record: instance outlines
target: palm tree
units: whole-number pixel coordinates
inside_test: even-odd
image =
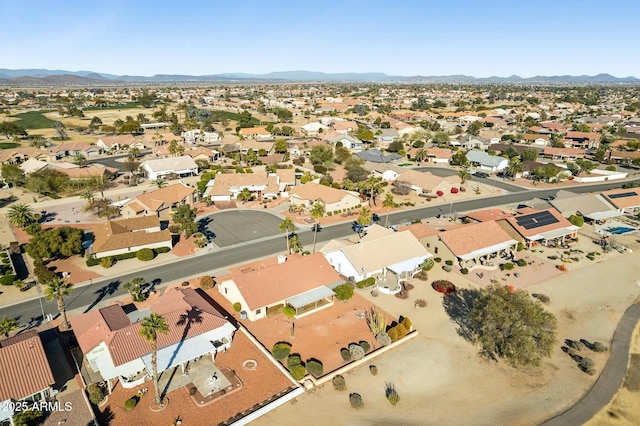
[[[157,178],[154,182],[159,189],[162,188],[166,187],[168,184],[167,180],[163,178]]]
[[[280,232],[285,232],[286,234],[287,253],[291,254],[290,247],[289,235],[295,228],[295,226],[293,222],[290,218],[286,217],[280,224],[279,226]]]
[[[6,215],[9,222],[12,226],[16,226],[23,229],[27,226],[35,222],[34,212],[31,206],[23,203],[18,203],[10,206]]]
[[[0,335],[4,335],[5,338],[8,338],[10,332],[16,330],[18,325],[16,320],[14,318],[10,318],[5,316],[5,317],[0,320]]]
[[[357,222],[363,226],[366,226],[370,224],[372,220],[371,216],[371,212],[368,208],[364,207],[362,207],[362,209],[359,214],[357,221]]]
[[[142,284],[144,283],[144,279],[140,277],[136,277],[124,284],[123,288],[128,291],[134,302],[140,302],[144,300],[142,293]]]
[[[294,206],[294,211],[300,216],[305,210],[305,206],[303,204],[299,204],[299,205]]]
[[[461,184],[464,184],[467,180],[471,180],[472,178],[472,176],[470,172],[466,169],[462,169],[457,172],[457,176],[461,179]]]
[[[363,183],[364,187],[369,189],[370,195],[369,203],[373,202],[373,205],[376,205],[376,201],[377,195],[381,192],[383,187],[382,182],[382,177],[377,177],[371,176]]]
[[[325,210],[324,206],[321,203],[317,202],[312,206],[310,213],[312,218],[316,219],[316,223],[314,227],[313,253],[315,253],[317,235],[319,224],[318,220],[324,216]]]
[[[104,198],[104,190],[110,187],[111,184],[108,178],[103,175],[101,176],[97,176],[91,179],[91,184],[93,189],[99,192],[100,192],[102,198]]]
[[[520,159],[513,157],[511,159],[507,168],[507,174],[513,178],[514,178],[520,173],[522,173],[523,169]]]
[[[128,152],[128,154],[130,157],[137,158],[140,154],[140,149],[136,147],[131,147]]]
[[[62,329],[67,331],[70,327],[66,315],[66,308],[64,298],[70,294],[73,288],[72,285],[57,277],[48,282],[44,293],[47,300],[51,301],[55,299],[62,319]]]
[[[90,189],[86,189],[81,193],[80,197],[85,200],[87,200],[87,210],[91,209],[95,200],[95,193]]]
[[[155,395],[155,402],[157,407],[162,406],[162,401],[160,397],[158,382],[157,365],[157,337],[158,333],[165,334],[169,331],[169,327],[165,318],[155,313],[152,313],[143,319],[141,325],[139,332],[151,345],[151,351],[152,355],[151,360],[153,378]]]
[[[86,158],[82,153],[76,153],[73,158],[73,163],[80,167],[80,168],[84,168],[85,167],[87,163],[87,159]]]
[[[387,193],[383,202],[383,207],[387,208],[387,213],[385,223],[385,227],[388,227],[389,223],[389,213],[391,208],[397,207],[397,204],[395,203],[393,195],[391,193]]]
[[[420,148],[416,153],[413,158],[415,161],[420,162],[424,161],[428,156],[428,152],[423,148]]]

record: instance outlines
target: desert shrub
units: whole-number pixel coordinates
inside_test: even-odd
[[[519,267],[522,267],[527,266],[528,263],[527,262],[525,259],[518,259],[517,262],[516,262]]]
[[[426,259],[422,265],[422,269],[426,271],[429,271],[434,267],[435,263],[434,259],[432,258],[428,258],[427,261]]]
[[[361,289],[364,288],[369,287],[375,284],[375,278],[373,277],[369,277],[356,283],[356,286]]]
[[[368,353],[371,347],[369,343],[366,341],[360,341],[359,344],[362,348],[364,350],[365,354]]]
[[[9,286],[9,285],[13,285],[14,282],[17,278],[17,276],[12,274],[6,274],[8,275],[1,276],[0,279],[0,285]]]
[[[594,351],[597,352],[601,353],[602,352],[606,352],[607,350],[606,346],[600,342],[594,342],[592,346]]]
[[[533,292],[532,297],[538,299],[540,302],[545,303],[549,303],[550,299],[547,295],[538,293],[534,293]]]
[[[323,374],[323,365],[320,361],[313,359],[311,359],[306,361],[306,371],[310,374],[317,378],[322,376]]]
[[[395,386],[391,383],[386,383],[385,386],[385,395],[388,401],[394,406],[399,402],[400,398],[396,390],[395,391]]]
[[[501,270],[513,270],[515,266],[512,263],[508,262],[507,263],[501,264],[500,267]]]
[[[427,306],[427,301],[423,299],[416,299],[414,303],[414,307],[418,307],[423,308]]]
[[[298,365],[293,365],[290,369],[291,376],[292,376],[294,380],[301,380],[306,374],[306,369],[303,365],[297,364]]]
[[[301,358],[299,354],[290,354],[287,358],[287,367],[290,371],[293,366],[302,364],[302,362]]]
[[[92,384],[91,384],[87,387],[88,397],[91,402],[95,405],[97,405],[104,400],[105,396],[105,393],[103,388],[94,383]]]
[[[398,340],[398,336],[397,331],[394,327],[387,331],[387,333],[389,337],[391,342],[394,342]]]
[[[445,263],[446,265],[451,266],[453,265],[453,261],[451,260],[446,260]]]
[[[434,257],[434,261],[437,263],[440,263],[442,259],[440,257],[436,257],[435,259]]]
[[[375,365],[370,365],[369,368],[370,373],[374,376],[376,376],[378,372],[377,366]]]
[[[13,417],[13,424],[16,426],[35,426],[43,424],[42,422],[44,419],[44,413],[38,410],[31,409],[27,409],[23,411],[18,411]]]
[[[363,407],[363,403],[361,395],[357,393],[351,393],[349,396],[350,405],[354,408],[359,409]]]
[[[403,324],[397,324],[397,325],[393,327],[387,332],[392,342],[394,342],[402,338],[407,335],[407,330]]]
[[[404,326],[407,331],[411,330],[412,326],[412,324],[409,318],[407,317],[403,317],[400,323]]]
[[[437,280],[432,283],[432,287],[437,291],[448,295],[454,293],[455,291],[455,285],[451,282],[447,280]]]
[[[595,374],[594,361],[590,358],[586,357],[582,357],[579,362],[578,365],[581,370],[590,375],[594,375]]]
[[[461,274],[466,275],[469,273],[469,269],[467,268],[463,268],[460,270]]]
[[[581,216],[575,215],[571,215],[568,219],[571,224],[575,226],[582,227],[584,224],[584,218]]]
[[[167,229],[173,234],[178,234],[182,231],[181,230],[180,226],[176,224],[171,224],[173,225],[169,225]]]
[[[210,276],[202,276],[199,281],[199,285],[201,289],[206,290],[210,289],[214,287],[214,281],[212,277]]]
[[[382,333],[378,333],[375,337],[377,342],[382,346],[386,346],[390,344],[391,340],[387,332],[380,332]]]
[[[518,253],[519,251],[523,251],[524,249],[524,244],[522,242],[518,242],[517,245],[516,251],[517,249]]]
[[[275,344],[274,345],[271,352],[275,359],[280,360],[284,359],[285,358],[289,355],[291,350],[291,346],[289,343],[285,342],[279,342]]]
[[[125,401],[125,408],[128,412],[129,411],[136,407],[136,406],[138,402],[138,398],[134,397],[131,398]]]
[[[339,352],[341,352],[341,356],[344,362],[348,362],[351,361],[351,354],[349,350],[349,349],[344,348]]]
[[[101,258],[100,261],[100,266],[102,266],[104,268],[109,268],[114,265],[114,260],[112,256],[106,256],[108,257]]]
[[[358,360],[362,359],[364,357],[365,353],[364,349],[358,344],[354,343],[353,343],[349,345],[349,351],[352,359],[357,361]]]
[[[240,312],[242,310],[242,306],[240,302],[236,302],[233,304],[233,308],[235,312]]]
[[[138,249],[136,256],[140,261],[147,261],[152,260],[155,256],[155,254],[153,250],[149,248],[143,248],[139,250]]]
[[[194,396],[197,392],[197,388],[196,387],[193,387],[189,388],[189,394],[190,396]]]
[[[344,377],[341,375],[335,375],[332,379],[332,383],[335,390],[341,391],[346,390],[346,383]]]
[[[295,308],[292,307],[288,305],[283,308],[283,312],[288,318],[292,318],[295,316],[296,312]]]
[[[86,259],[86,264],[89,268],[90,267],[96,266],[100,264],[100,259],[94,257],[90,257]]]
[[[352,287],[348,284],[341,284],[334,288],[333,290],[336,295],[336,298],[341,301],[346,301],[350,299],[353,295],[354,292]]]

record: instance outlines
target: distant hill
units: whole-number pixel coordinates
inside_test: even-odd
[[[525,78],[515,75],[504,77],[495,76],[480,78],[464,75],[426,76],[394,76],[381,73],[328,73],[299,70],[265,73],[267,74],[226,73],[200,76],[186,75],[158,74],[151,76],[116,75],[89,71],[76,71],[37,69],[0,69],[0,84],[5,85],[31,86],[38,85],[90,85],[136,83],[142,84],[215,82],[219,83],[228,82],[371,82],[390,83],[394,82],[415,83],[510,84],[516,83],[527,84],[602,84],[639,83],[640,79],[632,76],[626,77],[616,77],[609,74],[586,75],[538,76]]]

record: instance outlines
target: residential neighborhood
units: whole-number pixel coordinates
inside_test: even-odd
[[[0,424],[270,425],[278,423],[347,424],[619,424],[638,424],[640,417],[622,402],[637,409],[637,336],[640,261],[640,94],[637,83],[514,83],[267,80],[236,76],[204,81],[109,82],[43,84],[36,75],[17,82],[0,74],[0,359]]]

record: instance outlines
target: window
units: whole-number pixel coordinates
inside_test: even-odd
[[[256,311],[256,315],[260,314],[261,313],[261,309],[257,309]]]

